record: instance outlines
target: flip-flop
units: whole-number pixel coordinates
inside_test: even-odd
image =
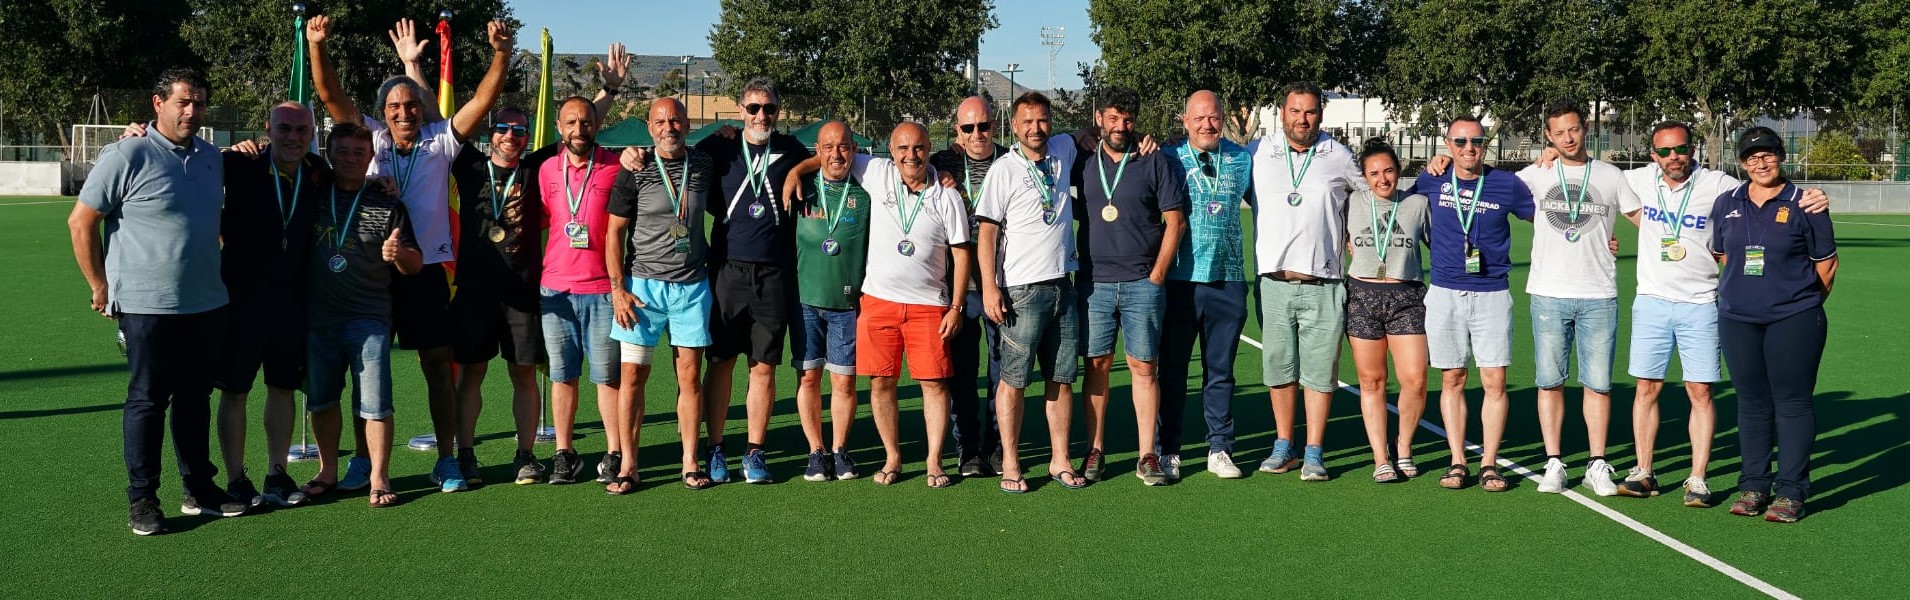
[[[370,507],[375,509],[392,507],[397,504],[397,495],[390,490],[374,489],[370,494],[368,501]],[[378,498],[389,497],[389,500],[380,502]]]
[[[880,485],[887,486],[891,485],[899,479],[899,471],[878,471],[872,479],[876,483]]]
[[[946,488],[952,485],[952,480],[947,474],[932,474],[927,477],[927,487],[934,489],[941,489]]]
[[[1065,488],[1070,489],[1082,489],[1088,486],[1088,480],[1072,470],[1065,469],[1060,471],[1053,473],[1051,477]],[[1069,483],[1071,478],[1074,483]]]
[[[618,476],[612,479],[611,483],[606,485],[606,493],[610,495],[617,496],[626,495],[635,491],[636,480],[630,477],[624,476]],[[610,486],[619,486],[617,485],[625,486],[622,491],[617,491],[610,488]]]
[[[1002,478],[1000,482],[999,490],[1004,493],[1015,494],[1022,494],[1027,492],[1025,479],[1018,479]],[[1013,488],[1008,487],[1013,484]]]
[[[326,495],[335,488],[336,482],[327,483],[314,479],[305,483],[303,487],[303,491],[308,498],[318,498]]]
[[[683,484],[687,489],[694,490],[704,490],[714,486],[715,482],[711,478],[708,473],[701,471],[695,471],[682,474]],[[701,484],[694,483],[700,480]]]

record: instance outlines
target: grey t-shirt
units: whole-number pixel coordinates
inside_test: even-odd
[[[1361,190],[1349,198],[1346,228],[1352,251],[1348,277],[1379,278],[1380,259],[1376,250],[1375,211],[1379,229],[1384,230],[1389,219],[1395,219],[1387,242],[1384,276],[1391,279],[1417,281],[1424,281],[1420,249],[1429,242],[1430,228],[1427,199],[1424,195],[1395,193],[1396,201],[1376,199],[1369,190]]]
[[[714,188],[714,165],[709,154],[690,148],[685,158],[673,161],[663,159],[664,173],[659,173],[655,160],[642,171],[622,171],[618,177],[607,206],[610,214],[633,220],[625,241],[624,266],[628,276],[668,282],[685,283],[704,279],[708,245],[704,222],[710,193]],[[688,230],[680,242],[670,231],[680,222]],[[683,188],[678,207],[673,208],[670,194],[679,187]],[[689,170],[687,181],[683,178],[686,165]]]
[[[382,194],[368,182],[358,197],[356,212],[351,209],[356,193],[332,188],[317,207],[309,269],[310,284],[309,327],[325,327],[359,319],[372,319],[389,323],[391,319],[391,285],[398,272],[382,259],[382,248],[394,227],[399,229],[400,243],[408,247],[418,247],[411,228],[406,227],[407,213],[403,204],[395,198]],[[349,223],[349,231],[340,237],[340,223]],[[342,259],[342,270],[335,270],[334,256]]]
[[[104,146],[80,193],[79,202],[105,215],[104,230],[105,263],[110,307],[119,314],[195,314],[220,308],[229,301],[222,278],[219,240],[224,193],[224,160],[216,148],[195,136],[189,146],[174,145],[148,123],[149,135],[129,138]]]

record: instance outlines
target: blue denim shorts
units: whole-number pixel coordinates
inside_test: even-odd
[[[1044,282],[1009,287],[1004,290],[1010,307],[999,332],[1001,381],[1016,389],[1028,388],[1038,364],[1049,382],[1071,384],[1076,377],[1081,349],[1079,334],[1080,324],[1073,284],[1064,277]]]
[[[1535,385],[1541,388],[1552,388],[1564,385],[1575,350],[1580,384],[1586,389],[1607,394],[1611,388],[1611,373],[1616,349],[1617,298],[1587,299],[1566,299],[1532,294],[1529,298],[1534,339]]]
[[[1165,288],[1145,279],[1123,282],[1095,282],[1083,285],[1081,303],[1087,326],[1087,343],[1085,355],[1091,358],[1112,355],[1117,332],[1123,340],[1126,356],[1139,361],[1152,362],[1158,358],[1165,303]]]
[[[339,406],[348,375],[352,383],[352,408],[356,416],[369,420],[387,420],[393,416],[392,379],[389,358],[391,335],[389,323],[376,319],[356,319],[337,324],[310,328],[307,333],[307,395],[306,410],[313,413],[322,412]]]
[[[591,371],[590,379],[593,384],[605,385],[614,383],[619,372],[619,351],[609,334],[615,318],[609,294],[573,294],[540,287],[541,318],[545,345],[550,364],[549,377],[553,382],[573,382],[581,376],[582,363],[587,354]]]
[[[834,310],[799,304],[797,325],[791,328],[791,347],[795,355],[795,365],[799,371],[823,369],[833,374],[856,375],[856,332],[859,309]]]

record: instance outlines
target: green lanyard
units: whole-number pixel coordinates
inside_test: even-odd
[[[1041,205],[1044,209],[1052,208],[1058,202],[1054,197],[1054,183],[1049,179],[1053,176],[1046,170],[1041,167],[1049,161],[1050,156],[1044,156],[1040,164],[1025,156],[1018,144],[1014,150],[1015,155],[1027,163],[1033,179],[1037,188],[1042,194]]]
[[[487,173],[492,194],[490,201],[492,209],[492,220],[502,223],[504,204],[503,198],[514,185],[518,170],[513,169],[503,188],[498,187],[495,175],[495,163],[487,163]]]
[[[416,143],[409,154],[400,154],[394,144],[391,150],[392,156],[392,174],[399,188],[399,197],[404,197],[409,187],[411,174],[415,173],[415,166],[418,150]],[[404,161],[401,169],[401,157]]]
[[[329,212],[338,228],[335,234],[335,242],[333,248],[335,252],[342,250],[345,239],[350,235],[352,222],[356,216],[356,211],[365,188],[369,187],[369,182],[361,182],[361,186],[353,198],[350,210],[342,218],[337,214],[336,209],[338,204],[336,195],[337,187],[333,187],[331,193],[331,204]]]
[[[898,169],[897,174],[897,209],[905,239],[912,230],[913,224],[919,216],[925,204],[925,194],[929,189],[925,186],[922,192],[910,192],[902,178]],[[904,196],[913,196],[915,203],[914,211],[909,211]]]
[[[748,148],[749,144],[745,142],[741,149],[746,171],[744,179],[746,185],[754,194],[770,195],[773,191],[769,183],[768,171],[768,158],[769,150],[766,145],[762,158],[753,158]]]
[[[566,159],[563,174],[567,204],[570,212],[570,222],[581,222],[579,212],[584,196],[588,191],[588,185],[591,177],[594,173],[594,162],[595,152],[593,151],[587,161],[587,166],[581,186],[583,190],[574,194],[569,173],[570,168]]]
[[[1105,162],[1098,157],[1096,162],[1099,172],[1101,186],[1104,192],[1108,205],[1113,206],[1115,191],[1120,183],[1131,152],[1123,154],[1119,162],[1113,185],[1109,184],[1105,167]],[[1097,154],[1102,153],[1097,149]]]
[[[1297,192],[1307,171],[1310,169],[1310,165],[1314,157],[1317,153],[1313,151],[1314,147],[1310,146],[1306,152],[1307,158],[1303,161],[1302,165],[1297,173],[1294,172],[1292,158],[1293,152],[1290,147],[1286,157],[1293,188]]]
[[[1475,216],[1474,210],[1480,202],[1484,183],[1486,178],[1485,173],[1481,173],[1475,186],[1474,194],[1470,203],[1466,202],[1461,193],[1461,188],[1454,169],[1449,175],[1452,192],[1453,204],[1458,216],[1462,231],[1462,236],[1466,238],[1466,243],[1470,245],[1470,232]]]
[[[832,235],[838,226],[850,192],[850,183],[846,180],[839,184],[841,191],[833,208],[829,204],[827,190],[827,182],[819,172],[816,179],[816,187],[823,202],[824,208],[827,212],[828,226],[827,232]]]
[[[1391,237],[1398,215],[1399,205],[1391,198],[1387,198],[1392,205],[1384,229],[1380,229],[1376,195],[1369,193],[1369,214],[1374,234],[1375,252],[1383,268],[1388,251]]]
[[[669,200],[672,211],[679,223],[687,222],[687,215],[684,215],[682,197],[687,189],[687,183],[690,167],[687,156],[680,177],[680,181],[674,184],[669,179],[667,169],[659,153],[652,152],[660,175],[666,189],[666,196]]]
[[[1666,211],[1664,186],[1656,186],[1658,207],[1669,223],[1669,238],[1676,239],[1680,237],[1682,226],[1682,218],[1685,214],[1695,183],[1691,178],[1687,178],[1679,209],[1676,214]]]
[[[289,208],[284,198],[282,187],[278,184],[283,175],[277,168],[275,162],[270,162],[272,172],[274,176],[274,189],[281,212],[282,234],[289,234],[290,225],[297,208],[300,191],[302,187],[302,170],[303,166],[302,161],[295,171],[294,176],[295,183],[291,202]]]
[[[1205,194],[1216,195],[1220,193],[1220,180],[1225,164],[1225,156],[1219,152],[1198,151],[1198,154],[1188,155],[1190,159],[1194,161],[1192,165],[1195,174],[1192,180],[1203,185],[1197,186],[1206,188]],[[1214,176],[1209,177],[1202,173],[1201,164],[1197,158],[1202,155],[1210,157],[1210,162],[1215,172]]]
[[[1576,223],[1578,219],[1582,205],[1590,190],[1590,175],[1591,163],[1588,159],[1583,171],[1579,193],[1575,195],[1570,193],[1566,185],[1563,163],[1561,159],[1555,171],[1558,177],[1560,193],[1566,197],[1569,211],[1570,222]]]
[[[964,169],[964,176],[963,185],[969,207],[971,210],[975,207],[979,200],[979,196],[974,187],[973,181],[972,162],[966,153],[963,153]],[[988,164],[992,164],[998,157],[998,151],[991,147],[991,156],[988,160]]]

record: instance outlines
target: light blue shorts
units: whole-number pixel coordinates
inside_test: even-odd
[[[1632,311],[1629,372],[1634,378],[1662,380],[1666,378],[1673,348],[1678,352],[1684,382],[1713,383],[1721,380],[1721,350],[1718,329],[1718,311],[1716,303],[1685,303],[1641,295],[1636,297]]]
[[[1580,386],[1599,393],[1609,393],[1611,386],[1611,371],[1616,350],[1617,298],[1587,299],[1571,299],[1532,295],[1528,298],[1533,322],[1535,377],[1536,386],[1543,389],[1564,386],[1575,352]]]
[[[713,298],[707,279],[690,282],[669,282],[640,278],[626,278],[625,286],[644,306],[636,310],[637,322],[635,328],[625,328],[613,322],[609,337],[619,342],[648,347],[656,347],[667,328],[672,347],[700,348],[711,346],[710,320]]]
[[[1469,360],[1481,368],[1506,367],[1511,364],[1511,337],[1513,301],[1509,291],[1480,292],[1455,290],[1438,286],[1429,286],[1425,299],[1427,333],[1431,368],[1439,369],[1459,369],[1467,367]]]

